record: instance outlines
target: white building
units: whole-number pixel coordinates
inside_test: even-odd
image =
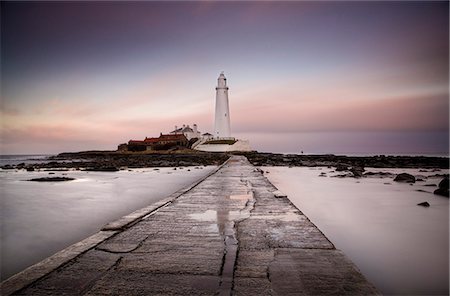
[[[218,79],[218,84],[216,88],[215,117],[214,134],[214,138],[218,138],[225,139],[231,137],[230,118],[229,106],[228,93],[228,88],[226,83],[226,79],[222,71]]]
[[[193,126],[192,128],[188,125],[183,124],[183,126],[179,128],[176,125],[175,128],[170,134],[184,134],[188,140],[193,139],[191,138],[196,138],[200,139],[202,136],[200,132],[198,129],[197,124],[193,124]]]
[[[202,151],[217,152],[242,151],[251,151],[249,140],[235,139],[231,135],[228,90],[225,77],[222,71],[218,79],[218,83],[216,90],[214,133],[213,135],[208,134],[204,134],[203,137],[192,146],[193,149]]]

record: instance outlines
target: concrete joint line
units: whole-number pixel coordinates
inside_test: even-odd
[[[87,293],[94,287],[96,282],[107,275],[110,270],[115,269],[116,269],[118,265],[119,265],[123,258],[124,257],[119,257],[114,263],[114,264],[110,266],[107,270],[103,272],[99,275],[87,283],[83,289],[82,288],[78,295],[83,295]]]
[[[162,206],[156,209],[148,214],[144,216],[143,216],[141,220],[145,220],[149,218],[149,217],[153,215],[162,209],[170,205],[171,203],[172,205],[172,201],[170,201],[166,203]]]
[[[125,251],[113,251],[106,248],[98,247],[94,248],[97,250],[113,254],[125,254],[130,253],[134,251],[140,247],[144,242],[145,241],[151,236],[149,235],[148,235],[141,241],[132,249]]]

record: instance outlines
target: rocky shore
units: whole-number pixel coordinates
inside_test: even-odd
[[[285,154],[264,153],[250,152],[248,153],[238,153],[247,157],[252,164],[258,166],[306,166],[311,167],[320,166],[335,167],[342,170],[349,168],[362,168],[366,167],[381,168],[424,168],[449,169],[449,157],[443,157],[409,156],[386,156],[382,155],[376,156],[357,156],[331,155],[307,155]]]
[[[129,168],[162,167],[197,166],[216,165],[221,165],[230,155],[201,152],[197,152],[193,153],[189,151],[185,152],[167,153],[124,153],[112,151],[86,151],[88,152],[67,153],[63,153],[50,157],[48,162],[32,163],[22,163],[15,165],[7,165],[0,167],[3,169],[24,169],[31,171],[38,169],[43,170],[56,170],[61,171],[65,169],[77,169],[91,171],[108,171],[112,172]]]
[[[301,166],[314,167],[318,166],[335,167],[337,171],[350,171],[355,174],[360,174],[364,171],[364,167],[383,168],[409,168],[432,169],[449,169],[449,157],[401,156],[354,156],[332,155],[306,155],[284,154],[249,152],[219,153],[204,152],[191,150],[182,151],[143,153],[136,152],[100,151],[90,151],[71,153],[63,153],[49,158],[49,162],[27,164],[23,163],[16,165],[6,165],[0,168],[5,169],[25,169],[29,170],[40,169],[58,169],[69,168],[104,171],[115,171],[127,168],[162,167],[194,166],[207,165],[220,165],[233,154],[246,156],[251,163],[256,166]]]

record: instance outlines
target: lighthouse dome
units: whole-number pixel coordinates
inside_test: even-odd
[[[223,72],[221,72],[218,78],[218,88],[225,88],[227,87],[226,82],[226,78]]]

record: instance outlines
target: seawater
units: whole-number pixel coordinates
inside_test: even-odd
[[[340,249],[355,263],[362,272],[384,295],[449,295],[449,199],[432,193],[437,186],[425,186],[439,183],[442,177],[432,176],[436,174],[448,174],[448,170],[432,171],[421,171],[414,169],[367,169],[371,171],[391,172],[394,176],[399,173],[406,172],[426,180],[411,185],[392,181],[394,177],[384,178],[344,178],[330,177],[338,173],[326,167],[309,168],[301,167],[262,167],[270,181],[288,196],[291,201]],[[428,208],[416,205],[425,201],[432,205]],[[327,177],[319,176],[323,171]]]
[[[48,158],[53,155],[45,154],[30,154],[28,155],[0,155],[0,166],[9,165],[16,165],[22,163],[28,164],[33,163],[39,163],[51,161]]]
[[[37,170],[29,173],[25,170],[0,170],[0,181],[1,203],[0,211],[1,271],[1,279],[3,280],[33,264],[38,262],[66,247],[87,237],[100,230],[102,226],[123,216],[166,197],[172,193],[191,184],[210,173],[215,166],[189,167],[175,169],[171,168],[150,168],[125,170],[116,172],[56,171]],[[49,176],[66,176],[77,180],[64,182],[31,182],[26,180]],[[21,162],[30,156],[25,157],[13,160]]]

